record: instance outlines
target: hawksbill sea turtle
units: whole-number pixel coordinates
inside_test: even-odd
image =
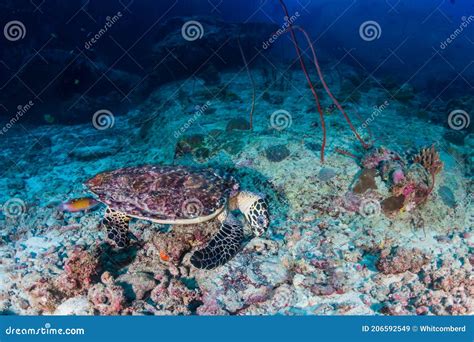
[[[85,184],[98,199],[107,206],[102,224],[106,229],[108,239],[120,249],[129,245],[129,223],[132,218],[141,219],[163,224],[194,224],[217,219],[221,224],[219,231],[212,237],[203,248],[194,252],[190,260],[193,266],[204,269],[212,269],[225,263],[238,253],[244,234],[243,224],[230,211],[237,209],[243,213],[255,236],[261,236],[269,226],[269,214],[267,204],[263,196],[247,191],[241,191],[237,182],[230,175],[222,176],[212,169],[203,169],[181,166],[146,165],[137,167],[128,167],[100,173],[88,180]]]

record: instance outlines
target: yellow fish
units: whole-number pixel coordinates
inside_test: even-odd
[[[89,210],[95,208],[100,202],[93,198],[89,197],[82,197],[84,198],[79,198],[70,200],[66,202],[63,202],[59,207],[60,210],[70,212],[76,212]]]

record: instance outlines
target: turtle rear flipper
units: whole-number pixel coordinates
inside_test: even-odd
[[[204,269],[212,269],[224,264],[237,254],[244,236],[243,226],[231,213],[224,213],[226,216],[217,234],[212,237],[212,238],[204,248],[195,252],[191,257],[191,264],[197,268]]]
[[[102,222],[103,226],[106,228],[107,234],[107,238],[111,240],[120,248],[127,247],[130,243],[130,239],[128,235],[129,231],[129,225],[130,217],[118,211],[107,208]]]

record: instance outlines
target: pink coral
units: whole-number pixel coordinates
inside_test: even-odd
[[[400,247],[394,247],[382,250],[381,254],[376,266],[379,271],[385,274],[396,274],[408,271],[415,273],[420,272],[422,266],[428,263],[430,259],[428,255],[424,254],[421,250],[415,248],[411,249],[407,249]]]
[[[99,283],[90,288],[88,292],[88,299],[93,305],[95,311],[102,315],[118,315],[125,307],[126,302],[124,290],[121,286],[116,285],[113,278],[109,272],[104,272],[101,277],[102,283]]]
[[[378,168],[381,163],[385,161],[401,161],[400,156],[394,152],[383,147],[375,149],[370,152],[364,157],[362,161],[362,165],[364,168],[373,169]]]
[[[162,310],[171,314],[190,314],[191,310],[190,309],[192,302],[200,301],[201,294],[197,288],[193,290],[188,288],[179,280],[172,278],[168,281],[164,281],[152,290],[150,297]]]
[[[68,259],[65,261],[64,272],[55,281],[55,286],[68,297],[74,296],[82,293],[90,287],[93,282],[93,278],[98,275],[100,266],[98,258],[94,255],[80,248],[75,248],[70,254]]]
[[[403,188],[402,193],[405,197],[407,197],[411,195],[415,190],[415,185],[413,183],[409,183]]]
[[[403,182],[405,180],[405,176],[403,171],[404,170],[398,169],[394,171],[392,175],[392,181],[394,184],[398,184]]]

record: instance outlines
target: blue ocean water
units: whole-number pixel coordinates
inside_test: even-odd
[[[1,280],[0,297],[0,312],[7,314],[198,314],[202,315],[253,314],[423,314],[444,315],[471,314],[473,222],[474,139],[472,117],[474,102],[474,3],[470,0],[274,0],[240,1],[202,0],[12,1],[0,0],[0,141],[0,228]],[[224,258],[221,266],[204,272],[192,260],[202,247],[216,244],[212,232],[223,224],[239,229],[212,255]],[[117,211],[121,222],[105,218],[106,207]],[[215,175],[201,173],[209,167]],[[229,240],[236,246],[228,252]],[[180,178],[184,170],[195,170]]]

